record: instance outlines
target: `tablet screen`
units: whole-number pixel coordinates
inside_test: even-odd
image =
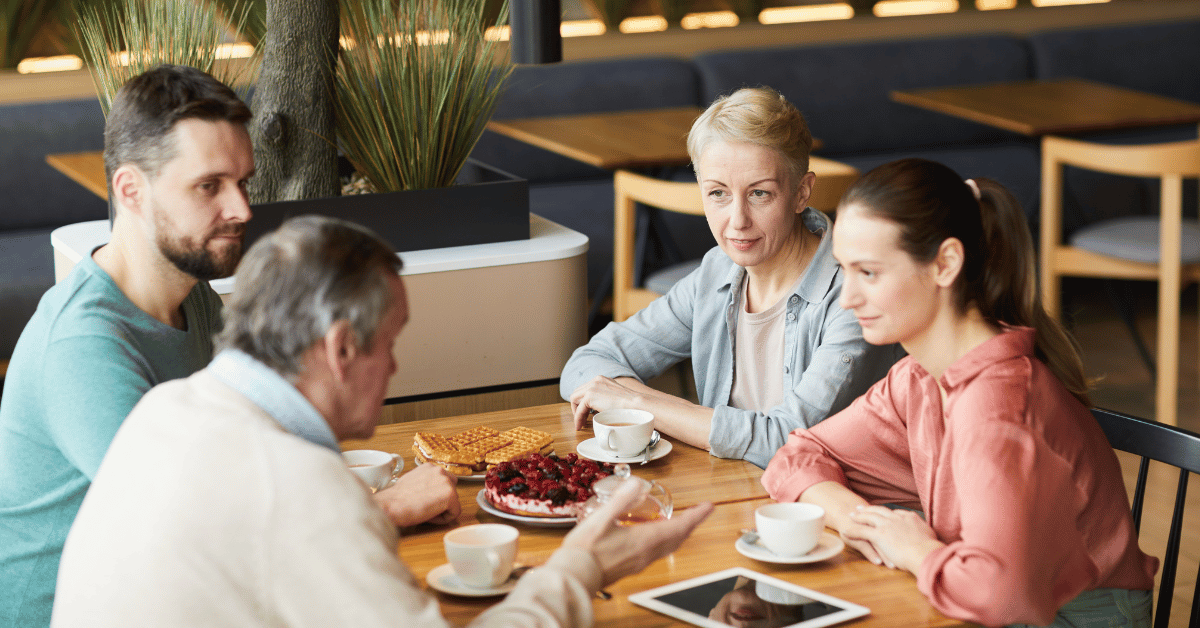
[[[867,614],[868,609],[745,569],[736,568],[630,596],[631,601],[700,626],[750,628],[774,628],[795,627],[812,628],[829,625]]]

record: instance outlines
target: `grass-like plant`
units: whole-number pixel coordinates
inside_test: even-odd
[[[446,187],[452,185],[493,112],[505,79],[512,72],[512,65],[495,41],[485,38],[481,23],[485,9],[485,0],[350,0],[342,2],[342,33],[345,43],[338,57],[336,80],[336,126],[339,144],[348,159],[377,192]],[[501,8],[497,24],[508,23],[507,1]]]
[[[226,16],[240,16],[244,10],[247,14],[239,23],[234,24],[241,36],[249,43],[257,47],[265,35],[266,29],[266,0],[213,0],[215,4],[221,7]]]
[[[47,24],[60,16],[62,8],[70,4],[69,0],[8,0],[0,4],[0,37],[4,37],[0,49],[0,67],[13,68],[23,59],[37,35]]]
[[[79,4],[78,9],[77,28],[84,60],[90,70],[104,114],[107,115],[117,91],[130,78],[163,63],[191,66],[207,72],[228,85],[246,85],[257,66],[253,59],[243,63],[218,63],[219,46],[226,41],[231,27],[240,32],[249,14],[248,4],[231,11],[229,22],[215,3],[197,0],[114,0],[95,4]]]

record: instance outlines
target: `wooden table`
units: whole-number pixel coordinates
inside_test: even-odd
[[[872,615],[847,625],[868,627],[965,626],[935,611],[917,588],[912,575],[871,564],[849,549],[831,559],[814,564],[789,566],[764,563],[741,556],[733,547],[741,528],[753,527],[755,507],[770,502],[758,481],[762,471],[743,461],[717,459],[700,450],[674,441],[671,454],[643,466],[633,466],[635,475],[660,481],[672,491],[677,511],[707,500],[716,503],[716,510],[674,554],[649,566],[643,573],[622,580],[607,589],[614,595],[610,601],[593,600],[597,625],[647,628],[685,624],[629,603],[628,594],[735,566],[745,567],[872,608]],[[488,425],[500,430],[522,425],[548,431],[555,436],[554,446],[559,455],[574,451],[576,444],[592,436],[591,431],[575,432],[567,403],[532,408],[381,426],[371,440],[343,442],[343,449],[372,448],[404,454],[408,468],[412,468],[412,434],[419,430],[450,434],[478,425]],[[419,526],[404,530],[398,553],[422,584],[427,573],[445,562],[442,538],[448,526]],[[521,532],[517,563],[535,565],[544,562],[559,545],[567,530],[559,528],[535,528],[516,523]],[[498,598],[472,599],[436,593],[443,613],[453,622],[465,623],[496,602]],[[482,483],[462,480],[458,489],[463,511],[455,526],[486,522],[513,523],[482,512],[474,502]]]
[[[1200,105],[1188,102],[1080,79],[1062,79],[988,84],[905,91],[891,91],[890,96],[894,101],[962,118],[1030,136],[1094,132],[1147,126],[1200,123]]]
[[[693,122],[703,112],[698,106],[604,113],[498,120],[491,120],[486,124],[489,130],[603,169],[640,168],[681,165],[691,162],[686,149],[686,138]]]
[[[46,157],[46,162],[53,167],[101,198],[107,200],[107,184],[102,151],[87,151],[75,153],[51,154]]]
[[[661,482],[672,494],[676,508],[688,507],[704,501],[733,502],[764,498],[768,495],[760,482],[761,470],[745,461],[716,458],[701,450],[665,437],[672,442],[673,450],[667,456],[644,465],[634,465],[635,475]],[[593,436],[591,431],[576,432],[568,403],[456,417],[401,423],[379,427],[370,441],[345,441],[342,449],[372,448],[404,455],[409,468],[413,465],[412,446],[414,432],[429,431],[449,435],[480,425],[487,425],[500,431],[519,426],[533,427],[553,434],[555,452],[562,456],[575,451],[578,443]],[[459,485],[460,498],[471,507],[463,511],[475,511],[475,496],[482,487],[482,482],[462,481]]]
[[[603,169],[641,169],[690,164],[686,144],[687,136],[695,119],[704,111],[700,107],[682,107],[488,121],[489,130]],[[819,148],[819,141],[814,140],[814,149]]]

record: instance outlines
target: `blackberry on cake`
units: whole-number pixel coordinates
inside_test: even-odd
[[[590,498],[594,482],[613,474],[613,465],[581,458],[573,452],[564,456],[533,454],[527,457],[497,464],[489,468],[485,480],[485,494],[489,503],[501,511],[516,515],[536,517],[575,517],[578,505]]]

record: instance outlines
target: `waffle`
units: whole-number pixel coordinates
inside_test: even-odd
[[[479,440],[463,446],[459,449],[459,453],[465,458],[470,457],[475,465],[484,462],[485,456],[494,451],[509,446],[514,442],[512,438],[501,435],[496,435]]]
[[[525,427],[517,427],[504,432],[500,436],[511,438],[512,444],[495,450],[485,455],[484,460],[490,466],[524,457],[536,453],[548,454],[551,449],[553,438],[549,433]]]
[[[476,469],[472,466],[455,464],[442,462],[432,460],[423,454],[419,446],[414,441],[413,452],[415,461],[419,464],[428,462],[440,466],[456,476],[470,476],[478,473]]]
[[[455,435],[448,438],[448,441],[457,449],[461,448],[466,445],[480,441],[485,438],[497,436],[498,432],[493,428],[485,426],[478,426]]]
[[[454,458],[457,452],[457,447],[446,437],[437,433],[417,432],[414,436],[414,451],[419,453],[423,459],[449,463],[458,463]]]
[[[517,427],[501,433],[490,427],[479,426],[448,437],[436,433],[419,432],[414,435],[413,453],[418,462],[433,462],[458,476],[468,476],[482,473],[486,468],[499,462],[509,461],[535,453],[550,453],[553,437],[548,433],[525,427]]]

